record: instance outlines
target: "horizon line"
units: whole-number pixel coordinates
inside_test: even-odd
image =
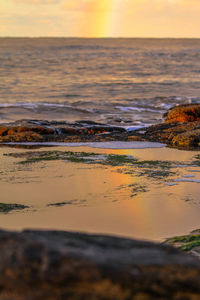
[[[55,38],[72,39],[200,39],[200,37],[133,37],[129,36],[121,37],[122,36],[116,37],[99,37],[75,36],[0,36],[0,38],[28,38],[32,39],[41,38]]]

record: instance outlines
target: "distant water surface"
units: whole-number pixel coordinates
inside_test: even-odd
[[[92,120],[110,124],[118,124],[124,126],[134,125],[142,126],[159,122],[167,109],[180,103],[195,103],[200,101],[200,40],[195,39],[88,39],[39,38],[0,38],[0,122],[27,118],[31,119],[66,120],[72,121],[77,120]]]

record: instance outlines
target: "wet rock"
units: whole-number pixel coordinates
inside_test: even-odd
[[[177,135],[173,137],[172,141],[172,145],[177,146],[183,148],[189,148],[194,147],[192,148],[200,147],[200,129],[196,129],[192,131],[183,132],[185,133],[177,134]]]
[[[0,299],[5,300],[9,299],[44,300],[56,299],[85,300],[110,300],[179,299],[200,299],[200,261],[194,257],[183,254],[170,246],[107,236],[102,236],[56,231],[25,231],[20,233],[0,231]]]
[[[69,123],[62,121],[57,121],[23,120],[7,124],[1,124],[0,129],[0,144],[11,142],[95,142],[118,141],[147,141],[164,143],[172,147],[183,149],[195,149],[200,148],[200,105],[191,105],[181,105],[171,109],[166,116],[166,120],[165,123],[154,125],[147,128],[129,131],[122,127],[105,125],[91,121],[79,121],[73,123]]]
[[[7,124],[2,124],[0,127],[0,143],[11,142],[47,142],[51,141],[60,142],[68,142],[75,141],[79,142],[84,141],[103,140],[108,137],[112,140],[118,140],[118,137],[120,134],[122,139],[126,138],[126,129],[119,127],[102,125],[98,123],[92,122],[87,122],[83,123],[79,122],[72,123],[52,121],[26,120],[22,120],[20,121]]]
[[[169,110],[166,116],[165,122],[167,123],[170,122],[187,122],[200,121],[200,105],[198,104],[184,104],[186,105],[182,105],[176,106]]]
[[[23,132],[19,132],[5,135],[6,136],[0,137],[0,142],[5,142],[3,143],[10,142],[40,142],[44,141],[44,139],[42,135],[31,131],[27,131]]]
[[[174,147],[184,149],[190,149],[199,147],[200,137],[200,124],[199,120],[194,122],[182,123],[173,122],[160,124],[152,126],[146,129],[146,132],[145,132],[143,137],[147,140],[158,142],[165,143]]]

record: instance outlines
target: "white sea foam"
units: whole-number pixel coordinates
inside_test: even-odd
[[[128,106],[129,107],[123,106],[116,106],[116,108],[124,112],[134,111],[141,112],[147,112],[158,113],[162,113],[166,112],[164,110],[160,110],[146,107],[147,108],[135,107],[136,106],[132,107]]]
[[[124,127],[127,131],[128,132],[134,131],[135,130],[142,129],[146,127],[148,127],[152,124],[144,124],[142,125],[127,126],[123,126],[123,129]]]
[[[57,103],[38,102],[16,102],[12,103],[12,102],[10,103],[0,103],[0,107],[4,108],[9,107],[14,107],[31,108],[29,109],[34,108],[36,108],[40,106],[53,107],[64,107],[68,108],[71,107],[71,106],[67,104]]]

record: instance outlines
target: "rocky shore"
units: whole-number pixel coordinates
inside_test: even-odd
[[[35,231],[11,232],[0,230],[0,300],[141,300],[169,299],[184,300],[195,300],[200,299],[200,231],[198,230],[186,236],[176,237],[169,239],[163,244],[134,240],[109,236],[96,235],[59,231]],[[149,141],[165,143],[171,147],[183,149],[200,149],[200,105],[183,105],[171,109],[165,117],[165,123],[138,130],[129,131],[124,128],[83,121],[72,123],[51,121],[23,120],[7,124],[0,124],[0,143],[19,142],[75,142],[118,141]],[[96,153],[49,151],[32,151],[20,153],[9,153],[4,155],[23,159],[17,163],[23,165],[31,162],[51,160],[64,160],[74,162],[90,163],[94,160],[103,165],[121,166],[128,164],[133,166],[135,170],[142,174],[141,168],[145,165],[145,174],[158,179],[169,176],[174,169],[174,162],[148,161],[141,161],[125,155],[103,155]],[[0,211],[6,213],[16,209],[25,209],[29,206],[0,203]],[[199,156],[196,154],[195,161],[189,163],[193,166],[199,166]],[[145,192],[145,186],[135,186],[134,194],[139,189]],[[61,205],[64,203],[56,203],[51,205]],[[152,166],[157,166],[156,171]]]
[[[97,300],[102,299],[123,300],[186,299],[200,299],[200,261],[194,257],[182,253],[170,246],[109,236],[101,236],[59,231],[24,231],[20,233],[14,232],[0,231],[0,299],[5,300],[25,299],[29,300],[52,299]]]
[[[110,126],[90,121],[81,121],[72,123],[52,121],[26,120],[21,120],[16,122],[1,124],[0,129],[0,143],[2,144],[12,142],[37,142],[41,143],[46,142],[89,142],[122,141],[146,141],[166,143],[169,146],[184,149],[195,149],[200,148],[200,105],[195,104],[183,105],[172,108],[165,117],[165,123],[154,125],[147,128],[136,130],[126,130],[125,128],[116,126]]]

